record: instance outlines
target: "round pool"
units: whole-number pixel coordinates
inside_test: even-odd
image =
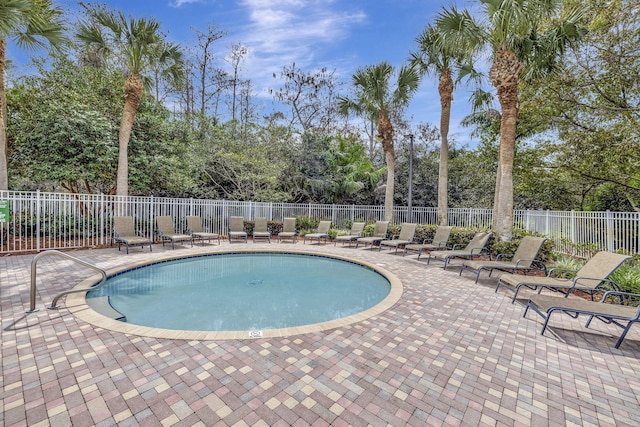
[[[104,317],[105,312],[96,301],[108,299],[108,305],[124,317],[120,324],[138,328],[137,334],[159,336],[157,331],[164,331],[163,336],[171,338],[183,337],[192,339],[197,336],[204,339],[273,336],[279,336],[325,329],[355,322],[382,311],[397,301],[399,281],[378,267],[364,263],[331,256],[303,253],[261,252],[234,252],[202,255],[179,259],[165,260],[111,274],[106,284],[99,289],[86,293],[86,303]]]

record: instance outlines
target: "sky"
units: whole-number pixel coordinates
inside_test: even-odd
[[[250,50],[242,67],[242,78],[251,80],[256,95],[263,100],[265,110],[269,110],[272,97],[267,91],[274,86],[273,74],[279,75],[283,67],[295,63],[296,67],[309,72],[325,67],[334,71],[340,80],[347,82],[358,68],[387,61],[396,67],[403,65],[411,52],[417,48],[416,38],[428,23],[432,23],[442,7],[455,4],[459,7],[468,7],[473,2],[448,0],[100,0],[102,4],[135,17],[153,17],[161,23],[161,28],[172,42],[183,44],[195,42],[194,29],[205,32],[212,23],[227,33],[216,45],[228,52],[230,45],[240,43]],[[407,115],[412,124],[426,122],[439,125],[440,107],[436,77],[427,76],[412,99]],[[449,137],[460,145],[475,146],[469,135],[470,130],[460,126],[461,119],[470,112],[468,101],[472,89],[459,84],[454,96]],[[68,10],[77,10],[77,2],[58,0],[57,4]]]

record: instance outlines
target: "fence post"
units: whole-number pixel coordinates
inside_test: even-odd
[[[550,214],[550,210],[548,209],[546,210],[545,221],[545,235],[549,235],[549,230]]]
[[[154,211],[155,207],[154,206],[154,196],[152,195],[150,196],[149,217],[149,226],[148,224],[149,230],[149,235],[151,236],[151,240],[154,241],[155,240],[154,231],[153,221],[154,215]]]
[[[104,206],[105,202],[104,197],[104,193],[101,193],[100,196],[100,240],[101,246],[104,246],[105,242],[105,211]]]
[[[576,215],[575,210],[571,210],[570,215],[570,238],[572,243],[575,244],[577,243],[576,228]]]
[[[615,249],[614,248],[615,239],[614,238],[614,231],[613,226],[614,224],[613,217],[612,213],[608,210],[606,211],[607,239],[607,250],[612,253]]]
[[[41,215],[40,214],[41,209],[40,190],[37,190],[36,193],[36,249],[39,253],[41,247],[40,224]]]

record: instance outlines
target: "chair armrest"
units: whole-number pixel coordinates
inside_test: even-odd
[[[512,253],[505,253],[503,254],[498,254],[496,257],[496,261],[498,261],[502,259],[500,258],[507,257],[513,257],[514,254]]]
[[[484,248],[480,248],[480,249],[473,248],[470,253],[471,253],[472,256],[476,254],[476,251],[478,255],[482,254],[484,252],[488,252],[490,253],[488,249]],[[465,246],[467,245],[462,245]]]
[[[630,297],[633,298],[640,298],[640,294],[632,293],[619,290],[614,290],[612,291],[608,291],[604,293],[602,298],[599,302],[603,303],[611,296],[616,296],[620,297],[621,304],[622,303],[623,303],[625,299]]]
[[[537,269],[545,272],[546,274],[546,265],[541,261],[537,259],[520,259],[516,261],[514,269],[518,269],[519,266],[521,262],[530,262],[532,267],[532,268],[529,269]]]
[[[451,249],[454,250],[461,248],[463,248],[467,246],[466,244],[456,244],[452,245]],[[471,252],[472,254],[473,252],[473,248]]]
[[[547,277],[552,277],[552,274],[559,271],[560,272],[576,273],[578,270],[563,268],[555,267],[557,268],[553,268],[548,271]]]
[[[572,279],[572,285],[569,291],[577,286],[577,283],[579,280],[596,281],[600,283],[593,288],[596,290],[601,286],[603,281],[604,282],[612,285],[613,290],[617,292],[621,292],[620,286],[615,282],[613,280],[600,278],[594,278],[577,276]]]

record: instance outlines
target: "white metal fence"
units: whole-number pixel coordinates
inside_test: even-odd
[[[186,231],[185,216],[190,215],[201,216],[205,229],[226,235],[229,216],[240,215],[249,221],[259,216],[278,221],[289,216],[308,216],[315,219],[331,219],[336,226],[347,228],[352,220],[374,221],[383,218],[384,206],[335,205],[270,203],[132,196],[128,197],[82,194],[77,195],[57,193],[0,191],[0,199],[9,201],[10,221],[0,225],[0,253],[35,251],[70,248],[103,246],[111,244],[113,216],[130,215],[136,218],[138,228],[146,235],[154,235],[154,216],[167,215],[174,217],[178,231]],[[514,225],[519,228],[540,233],[554,240],[557,251],[586,257],[599,250],[638,252],[640,229],[640,213],[615,212],[537,211],[519,210],[514,212]],[[454,226],[486,229],[491,227],[492,211],[488,209],[449,209],[449,223]],[[394,223],[410,221],[425,224],[437,224],[437,208],[413,207],[410,219],[406,206],[394,208]]]

